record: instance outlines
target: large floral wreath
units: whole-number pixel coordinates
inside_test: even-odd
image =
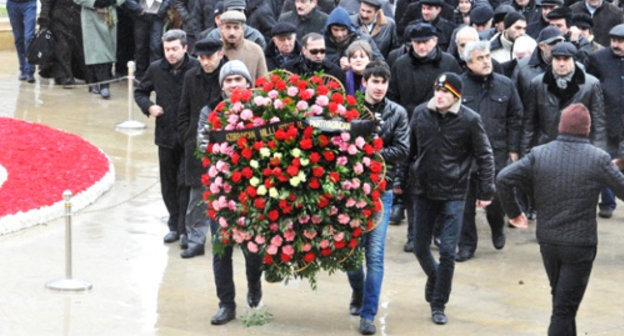
[[[376,225],[378,212],[382,211],[381,194],[385,189],[385,165],[379,153],[384,144],[361,119],[374,119],[362,104],[362,97],[345,96],[342,85],[331,76],[317,75],[307,78],[281,71],[277,71],[256,81],[256,90],[235,90],[229,99],[220,103],[208,117],[211,141],[202,155],[203,165],[207,170],[201,181],[206,187],[204,198],[208,207],[207,215],[218,224],[219,231],[214,240],[216,253],[226,245],[240,245],[244,252],[261,254],[264,266],[265,278],[269,281],[278,281],[289,276],[307,278],[314,288],[316,273],[321,269],[329,271],[354,269],[362,264],[362,253],[358,247],[362,234]]]

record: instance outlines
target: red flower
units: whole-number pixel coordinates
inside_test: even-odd
[[[216,211],[214,210],[208,210],[207,213],[208,217],[209,217],[214,220],[216,219]]]
[[[278,166],[280,163],[280,158],[276,156],[271,159],[270,159],[269,163],[273,166]]]
[[[262,170],[263,174],[263,176],[268,176],[272,175],[272,171],[271,168],[267,167]]]
[[[373,145],[375,150],[377,151],[381,151],[383,148],[383,139],[379,137],[373,140]]]
[[[241,172],[242,172],[242,175],[247,179],[249,179],[253,176],[253,172],[251,168],[249,167],[244,167]]]
[[[299,75],[295,74],[291,75],[290,74],[289,81],[291,84],[295,84],[297,83],[299,79]]]
[[[270,79],[271,82],[274,83],[279,82],[277,81],[281,80],[280,76],[276,74],[275,74],[271,76]]]
[[[366,155],[371,156],[373,153],[374,155],[374,149],[371,145],[367,144],[365,144],[363,148],[363,149],[366,154]]]
[[[240,192],[242,193],[239,193],[238,199],[240,203],[246,203],[248,198],[247,199],[247,194],[244,193],[244,192]]]
[[[235,183],[237,183],[241,180],[242,176],[241,172],[235,171],[234,171],[231,176],[231,180]]]
[[[319,208],[324,208],[328,206],[329,204],[329,200],[323,195],[322,194],[319,198],[319,200],[318,204]]]
[[[323,152],[323,157],[324,157],[326,161],[333,161],[335,159],[335,155],[332,151],[328,150],[327,150]]]
[[[208,175],[206,174],[202,174],[201,177],[201,183],[204,185],[208,185],[210,184],[210,180]]]
[[[379,184],[378,186],[381,191],[385,191],[387,186],[387,183],[385,179],[383,179]]]
[[[320,184],[317,178],[313,177],[310,180],[310,182],[308,184],[309,187],[313,189],[318,189],[320,188]]]
[[[274,186],[274,185],[271,179],[269,178],[264,180],[264,184],[267,189],[269,189]]]
[[[225,106],[225,101],[220,101],[222,102],[219,102],[217,106],[216,106],[214,111],[219,112],[223,111],[223,109]]]
[[[346,245],[346,241],[342,240],[340,241],[334,242],[334,247],[337,249],[343,249]]]
[[[202,160],[202,165],[205,169],[206,168],[209,166],[210,166],[211,162],[209,158],[208,157],[204,157]]]
[[[335,114],[338,108],[338,104],[334,102],[329,102],[328,106],[328,110],[333,114]]]
[[[238,164],[240,159],[240,155],[237,153],[233,153],[231,157],[230,158],[231,162],[236,165],[237,164]]]
[[[255,197],[257,194],[256,188],[252,186],[247,186],[246,191],[247,195],[249,195],[251,197]]]
[[[337,104],[343,104],[344,100],[344,96],[342,94],[338,93],[333,93],[331,97],[331,101],[335,102]]]
[[[292,211],[293,207],[285,200],[280,200],[279,205],[280,208],[284,214],[288,214]]]
[[[353,249],[353,248],[357,247],[358,243],[357,239],[353,238],[352,238],[349,243],[349,245],[348,243],[349,248]]]
[[[371,194],[371,198],[374,202],[375,201],[379,200],[380,196],[380,192],[378,190],[374,190]]]
[[[294,139],[298,134],[298,129],[292,125],[288,128],[287,132],[289,139]]]
[[[370,168],[372,172],[378,174],[382,172],[383,170],[383,166],[380,162],[372,160],[370,164]]]
[[[315,75],[310,78],[310,82],[314,84],[321,85],[323,83],[323,79],[319,76]]]
[[[244,137],[242,137],[238,139],[237,142],[239,148],[243,148],[247,146],[248,144],[248,139]]]
[[[240,95],[241,89],[239,88],[235,88],[232,93],[230,97],[230,101],[233,103],[239,102],[240,100]]]
[[[301,93],[303,93],[306,88],[307,88],[309,83],[307,81],[303,80],[299,80],[297,83],[297,86]],[[309,99],[308,97],[306,100]],[[304,99],[303,96],[302,99]],[[301,95],[300,96],[301,98]]]
[[[219,118],[217,111],[214,111],[210,113],[208,119],[210,123],[211,125],[212,123],[213,128],[218,129],[222,128],[222,125]]]
[[[330,256],[332,252],[331,249],[327,248],[323,249],[321,249],[321,255],[325,257]]]
[[[378,183],[380,180],[380,176],[381,175],[377,174],[374,173],[370,175],[371,181],[375,183]]]
[[[273,88],[273,84],[269,82],[267,82],[263,84],[262,87],[265,92],[268,92],[272,90]]]
[[[242,102],[247,102],[251,99],[252,95],[250,90],[246,90],[242,91],[240,98]]]
[[[316,90],[318,95],[326,95],[329,91],[328,87],[324,85],[319,85]]]
[[[300,141],[300,145],[301,149],[306,150],[312,149],[313,145],[312,139],[308,138],[305,138]]]
[[[275,88],[278,90],[282,91],[286,89],[287,87],[287,86],[286,82],[285,82],[280,79],[275,84]]]
[[[271,149],[274,149],[276,146],[276,142],[274,140],[270,140],[268,143],[268,147]]]
[[[247,147],[246,147],[242,149],[241,154],[245,159],[249,160],[252,156],[252,154],[253,154],[251,149]]]
[[[316,163],[320,161],[321,157],[319,153],[315,152],[312,152],[309,157],[309,161],[312,163]]]
[[[316,166],[312,168],[312,172],[315,177],[322,177],[324,174],[324,168],[321,166]]]
[[[308,262],[312,262],[316,259],[316,255],[312,252],[307,252],[304,256],[304,261]]]
[[[275,138],[278,140],[282,141],[287,139],[287,133],[283,130],[280,127],[274,134]]]
[[[294,176],[298,174],[299,170],[299,168],[297,166],[291,165],[287,168],[286,172],[291,176]]]
[[[337,82],[333,80],[331,80],[328,84],[329,87],[333,90],[337,90],[341,88],[341,85]]]
[[[267,265],[271,265],[273,263],[273,259],[271,255],[267,254],[266,254],[263,259],[263,263]]]
[[[288,199],[289,199],[290,202],[294,202],[297,198],[295,194],[290,194]]]
[[[291,164],[297,167],[300,167],[301,166],[300,159],[296,157],[291,161]]]
[[[299,97],[300,99],[306,101],[304,100],[308,100],[312,97],[312,93],[311,93],[306,90],[305,91],[305,86],[303,89],[300,87],[301,92],[300,90]]]
[[[254,146],[253,144],[254,149],[258,151],[265,146],[265,143],[261,140],[254,142]]]
[[[260,87],[266,83],[266,78],[264,77],[260,77],[256,79],[255,84],[256,87]]]
[[[303,134],[304,138],[311,138],[313,134],[313,128],[310,126],[309,126],[305,128]]]
[[[330,182],[334,183],[338,183],[340,179],[340,175],[336,172],[330,172],[329,177]]]
[[[279,211],[274,209],[270,211],[269,210],[268,217],[271,222],[274,222],[278,220],[279,218]]]
[[[266,203],[263,198],[262,198],[259,197],[254,199],[254,205],[257,209],[261,210],[265,208]]]
[[[358,227],[354,229],[352,233],[353,237],[359,237],[362,233],[362,231],[360,227]]]
[[[285,253],[280,253],[280,257],[283,262],[289,262],[292,258],[292,256],[284,254]]]
[[[357,103],[357,101],[355,97],[351,95],[348,95],[346,98],[348,106],[349,105],[356,105]]]
[[[318,138],[318,142],[321,147],[323,147],[327,146],[330,142],[327,136],[323,135],[320,135]]]

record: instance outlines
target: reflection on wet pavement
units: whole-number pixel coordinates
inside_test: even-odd
[[[307,283],[294,280],[286,284],[264,284],[263,304],[273,315],[273,320],[266,326],[249,328],[242,327],[239,319],[220,327],[211,326],[209,321],[218,304],[213,280],[210,254],[185,261],[179,257],[180,249],[176,244],[164,245],[161,240],[167,229],[161,218],[167,214],[160,196],[156,147],[153,143],[153,120],[145,118],[135,107],[135,117],[147,123],[148,130],[132,137],[114,130],[116,124],[127,119],[127,88],[121,83],[112,85],[112,99],[106,102],[98,96],[88,94],[85,87],[66,90],[41,79],[34,85],[17,81],[15,54],[0,51],[0,115],[41,123],[80,135],[102,149],[111,158],[116,170],[116,185],[94,204],[74,216],[74,277],[92,282],[94,289],[85,293],[69,294],[46,290],[43,284],[64,274],[64,226],[61,220],[0,237],[0,265],[2,284],[0,288],[0,335],[324,335],[358,335],[359,319],[348,315],[350,289],[345,274],[320,275],[317,291],[312,291]],[[436,327],[430,320],[429,309],[423,297],[425,278],[414,256],[401,251],[407,226],[390,226],[387,238],[385,276],[376,324],[380,335],[542,335],[546,333],[550,310],[549,289],[534,236],[534,224],[526,231],[507,229],[507,245],[503,251],[493,250],[483,213],[478,214],[481,243],[474,259],[456,266],[453,290],[447,310],[449,325]],[[621,228],[624,212],[618,209],[611,220],[600,219],[599,251],[586,295],[578,313],[577,326],[580,335],[624,335],[624,293],[623,246],[624,232]],[[246,285],[242,253],[235,252],[235,280],[238,290],[238,316],[248,311],[245,304]]]

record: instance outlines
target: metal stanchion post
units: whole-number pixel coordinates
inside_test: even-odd
[[[128,120],[121,123],[116,126],[117,129],[131,129],[129,130],[146,129],[146,124],[142,122],[133,119],[133,115],[134,101],[133,97],[134,89],[134,78],[135,64],[132,60],[127,63],[128,71]]]
[[[63,291],[80,291],[92,289],[92,284],[85,281],[72,278],[72,246],[71,223],[71,199],[72,195],[71,191],[67,190],[62,194],[65,201],[65,252],[66,274],[66,278],[50,281],[46,283],[46,288]]]

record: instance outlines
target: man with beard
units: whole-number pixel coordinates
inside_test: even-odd
[[[298,56],[301,51],[301,46],[296,38],[296,27],[288,23],[280,22],[273,27],[271,34],[272,36],[265,50],[265,57],[268,71],[271,71],[277,68],[283,69],[288,62],[298,57]]]
[[[302,38],[309,33],[315,32],[320,34],[325,26],[328,18],[328,15],[317,8],[318,3],[317,0],[295,0],[295,10],[291,11],[283,12],[280,16],[278,21],[289,23],[297,27],[296,33],[298,37]]]
[[[164,243],[170,243],[180,239],[180,247],[187,248],[187,241],[184,217],[188,203],[189,189],[181,178],[183,174],[183,168],[184,148],[181,143],[177,129],[178,109],[182,91],[183,81],[186,72],[198,65],[197,60],[188,56],[186,34],[183,30],[174,29],[168,31],[163,35],[162,40],[165,57],[157,61],[151,63],[141,81],[135,89],[134,96],[136,102],[146,116],[156,118],[155,141],[158,148],[161,193],[169,214],[168,226],[170,230],[164,238]],[[150,100],[151,91],[156,93],[156,104]]]
[[[392,67],[388,98],[398,103],[405,108],[410,118],[415,107],[431,98],[434,90],[432,84],[440,73],[447,71],[461,74],[461,69],[452,55],[443,52],[438,46],[437,30],[433,26],[427,23],[418,23],[410,29],[411,50],[396,61]],[[401,187],[395,187],[394,195],[403,195],[403,190],[406,185],[405,166],[397,171],[397,178],[401,183]],[[413,225],[408,225],[407,241],[404,247],[405,252],[413,251]],[[408,223],[412,222],[409,203],[409,198],[404,198],[403,202],[408,210]]]
[[[222,14],[220,19],[222,23],[220,28],[221,38],[224,43],[225,54],[229,60],[241,60],[246,66],[252,77],[252,81],[263,76],[268,72],[264,55],[262,48],[254,42],[244,39],[244,27],[246,20],[245,14],[239,11],[231,10]]]
[[[325,40],[323,36],[317,33],[310,33],[302,38],[302,45],[301,54],[300,56],[285,64],[284,68],[287,70],[297,74],[311,76],[316,72],[323,71],[327,74],[336,77],[344,85],[346,85],[345,73],[337,66],[327,60],[325,56],[326,56]]]
[[[604,96],[605,102],[604,106],[607,124],[607,152],[615,158],[624,128],[622,122],[624,99],[624,61],[624,24],[619,24],[611,29],[609,33],[610,39],[610,46],[590,55],[590,64],[587,71],[599,79]],[[610,218],[616,206],[614,195],[612,190],[608,188],[603,188],[601,195],[601,202],[599,205],[599,216],[605,218]]]
[[[490,39],[491,47],[491,58],[501,63],[512,60],[512,52],[513,44],[516,38],[525,34],[527,23],[523,15],[514,11],[506,15],[504,19],[504,24],[505,30],[495,35]]]
[[[201,109],[206,105],[215,106],[222,99],[220,85],[218,79],[220,69],[227,60],[224,58],[223,43],[219,40],[208,38],[196,42],[195,51],[201,65],[190,70],[185,75],[178,113],[178,132],[180,139],[184,146],[184,171],[185,185],[190,187],[189,203],[186,212],[185,222],[188,241],[188,248],[180,254],[182,258],[191,258],[198,255],[203,255],[207,229],[206,207],[202,197],[203,189],[201,182],[201,177],[203,170],[201,163],[195,156],[198,123]]]
[[[350,16],[351,23],[356,29],[360,30],[363,34],[368,35],[372,38],[384,58],[388,56],[389,52],[401,44],[396,32],[396,26],[394,20],[386,16],[381,8],[381,4],[380,0],[362,0],[359,9],[358,13]]]
[[[493,149],[495,172],[499,172],[506,166],[508,161],[516,161],[518,157],[522,127],[522,119],[523,107],[519,96],[511,80],[504,76],[493,72],[492,60],[490,56],[489,42],[485,41],[469,42],[464,49],[464,58],[466,62],[467,70],[461,77],[463,82],[462,96],[463,104],[478,113],[481,117],[490,143]],[[476,213],[475,205],[477,194],[477,185],[478,177],[474,173],[470,175],[460,239],[458,244],[459,250],[454,260],[461,262],[472,258],[477,248],[478,237],[475,220]],[[505,246],[505,236],[503,231],[505,222],[505,214],[496,193],[491,204],[485,208],[487,221],[491,229],[491,237],[494,247],[499,250]]]

